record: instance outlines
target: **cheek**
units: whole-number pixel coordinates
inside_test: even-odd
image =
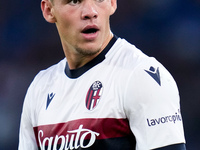
[[[63,33],[60,34],[64,34],[64,33],[72,31],[72,30],[75,26],[75,20],[74,22],[75,18],[70,17],[69,15],[63,14],[59,14],[59,16],[57,20],[56,24],[58,28],[58,30],[61,30],[59,31]]]
[[[105,1],[99,4],[99,6],[101,9],[101,11],[104,11],[100,13],[107,13],[108,16],[109,14],[109,16],[113,14],[114,12],[114,5],[113,7],[110,0],[105,0]]]
[[[73,10],[74,9],[70,9],[66,6],[61,7],[55,8],[57,9],[56,13],[57,12],[55,15],[57,22],[57,24],[65,26],[69,26],[70,24],[71,22],[72,24],[74,19],[75,21],[75,17],[74,13],[75,14]]]

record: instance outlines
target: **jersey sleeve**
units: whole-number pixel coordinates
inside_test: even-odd
[[[182,119],[181,115],[179,94],[177,86],[173,78],[167,70],[157,61],[153,58],[149,58],[148,60],[143,61],[131,72],[127,81],[126,91],[124,103],[124,108],[126,115],[129,120],[130,127],[136,139],[136,150],[145,150],[154,149],[167,146],[181,143],[185,143]]]
[[[31,119],[33,114],[32,111],[34,106],[32,105],[31,104],[31,99],[33,98],[31,93],[32,91],[32,87],[30,86],[25,97],[25,98],[22,111],[20,127],[19,136],[19,143],[18,150],[37,150],[37,147],[34,133],[33,128],[32,119]]]

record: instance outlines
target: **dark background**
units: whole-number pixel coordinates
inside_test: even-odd
[[[180,93],[182,113],[184,121],[184,127],[188,150],[200,150],[200,107],[200,52],[200,0],[118,0],[118,9],[114,16],[111,17],[111,23],[112,31],[117,35],[126,39],[135,45],[145,53],[158,59],[171,73],[175,79],[178,85]],[[18,137],[20,118],[24,97],[27,89],[33,78],[39,71],[52,65],[64,57],[55,25],[47,23],[43,18],[40,8],[40,0],[1,0],[0,3],[0,150],[15,150],[18,146]]]

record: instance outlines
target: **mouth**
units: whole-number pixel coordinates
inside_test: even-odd
[[[86,41],[92,41],[96,40],[99,35],[99,33],[100,29],[95,25],[89,25],[84,28],[83,29],[81,32],[83,37]]]
[[[99,31],[98,27],[94,26],[86,26],[82,31],[82,33],[87,34],[93,34],[98,32]]]

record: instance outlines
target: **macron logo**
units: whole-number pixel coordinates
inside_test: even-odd
[[[47,98],[46,111],[48,107],[55,95],[56,94],[52,92],[51,94],[48,94]]]
[[[161,87],[161,82],[160,77],[159,68],[155,69],[155,68],[151,66],[149,70],[144,70],[158,83]]]

